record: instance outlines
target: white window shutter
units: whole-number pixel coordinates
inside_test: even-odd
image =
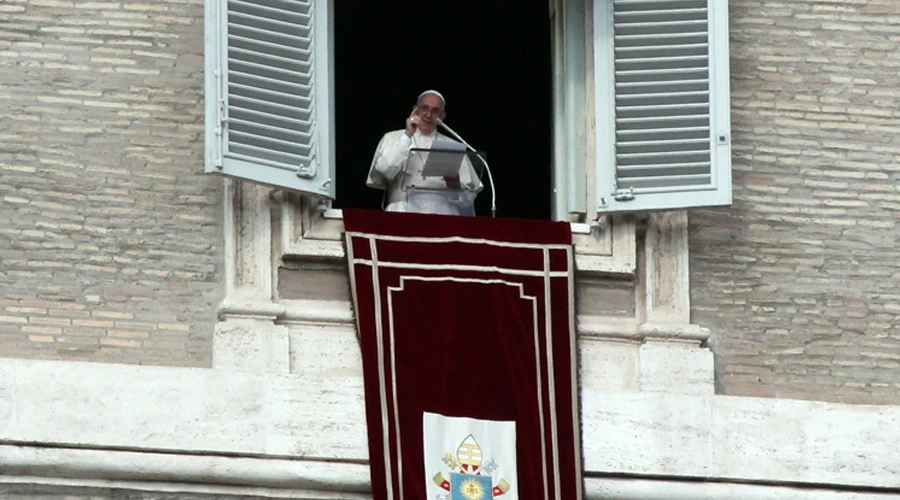
[[[328,0],[207,0],[206,6],[206,172],[333,198],[335,193],[333,131],[333,78],[331,16]]]
[[[595,78],[596,86],[598,207],[600,212],[655,210],[731,204],[731,151],[728,44],[728,0],[596,0],[594,16],[595,38]]]

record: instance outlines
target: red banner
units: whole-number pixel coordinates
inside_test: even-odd
[[[374,500],[436,499],[430,494],[447,500],[483,498],[564,500],[582,499],[573,302],[573,259],[569,224],[556,222],[492,219],[344,210],[350,276],[362,351],[373,493]]]

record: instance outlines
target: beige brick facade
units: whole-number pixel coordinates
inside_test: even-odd
[[[107,2],[11,0],[0,5],[0,145],[0,356],[184,366],[209,366],[215,310],[223,294],[221,211],[221,180],[203,175],[203,1],[141,1]]]
[[[0,190],[0,352],[1,356],[209,367],[215,309],[224,293],[221,181],[203,174],[203,1],[195,0],[103,2],[12,0],[0,4]],[[735,204],[728,208],[691,212],[691,269],[693,322],[712,329],[711,347],[716,356],[717,389],[721,394],[900,404],[900,250],[897,245],[900,72],[900,4],[895,0],[778,2],[731,0],[732,117]]]
[[[693,321],[712,330],[711,346],[716,355],[717,391],[724,394],[883,404],[900,404],[900,190],[900,3],[894,0],[770,2],[731,0],[731,46],[734,203],[730,208],[696,211],[691,216],[691,270]]]

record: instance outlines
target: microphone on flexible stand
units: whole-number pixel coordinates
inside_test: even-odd
[[[448,132],[463,144],[477,156],[483,163],[486,169],[491,190],[492,199],[491,200],[491,211],[492,217],[496,217],[496,194],[491,172],[488,164],[484,157],[474,148],[466,142],[463,138],[441,120],[437,119],[437,124]]]

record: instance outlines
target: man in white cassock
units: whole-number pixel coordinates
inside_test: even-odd
[[[437,141],[456,141],[437,132],[438,123],[445,118],[445,100],[438,91],[430,90],[421,93],[406,122],[406,128],[386,133],[379,142],[368,175],[367,186],[385,190],[385,211],[426,213],[450,215],[460,215],[459,207],[438,191],[442,189],[464,189],[473,193],[479,193],[483,186],[468,157],[463,160],[458,175],[446,177],[422,177],[423,164],[419,155],[410,155],[410,148],[428,149]],[[425,191],[415,191],[414,201],[410,202],[407,193],[412,188],[425,188]],[[429,194],[428,188],[436,190]]]

